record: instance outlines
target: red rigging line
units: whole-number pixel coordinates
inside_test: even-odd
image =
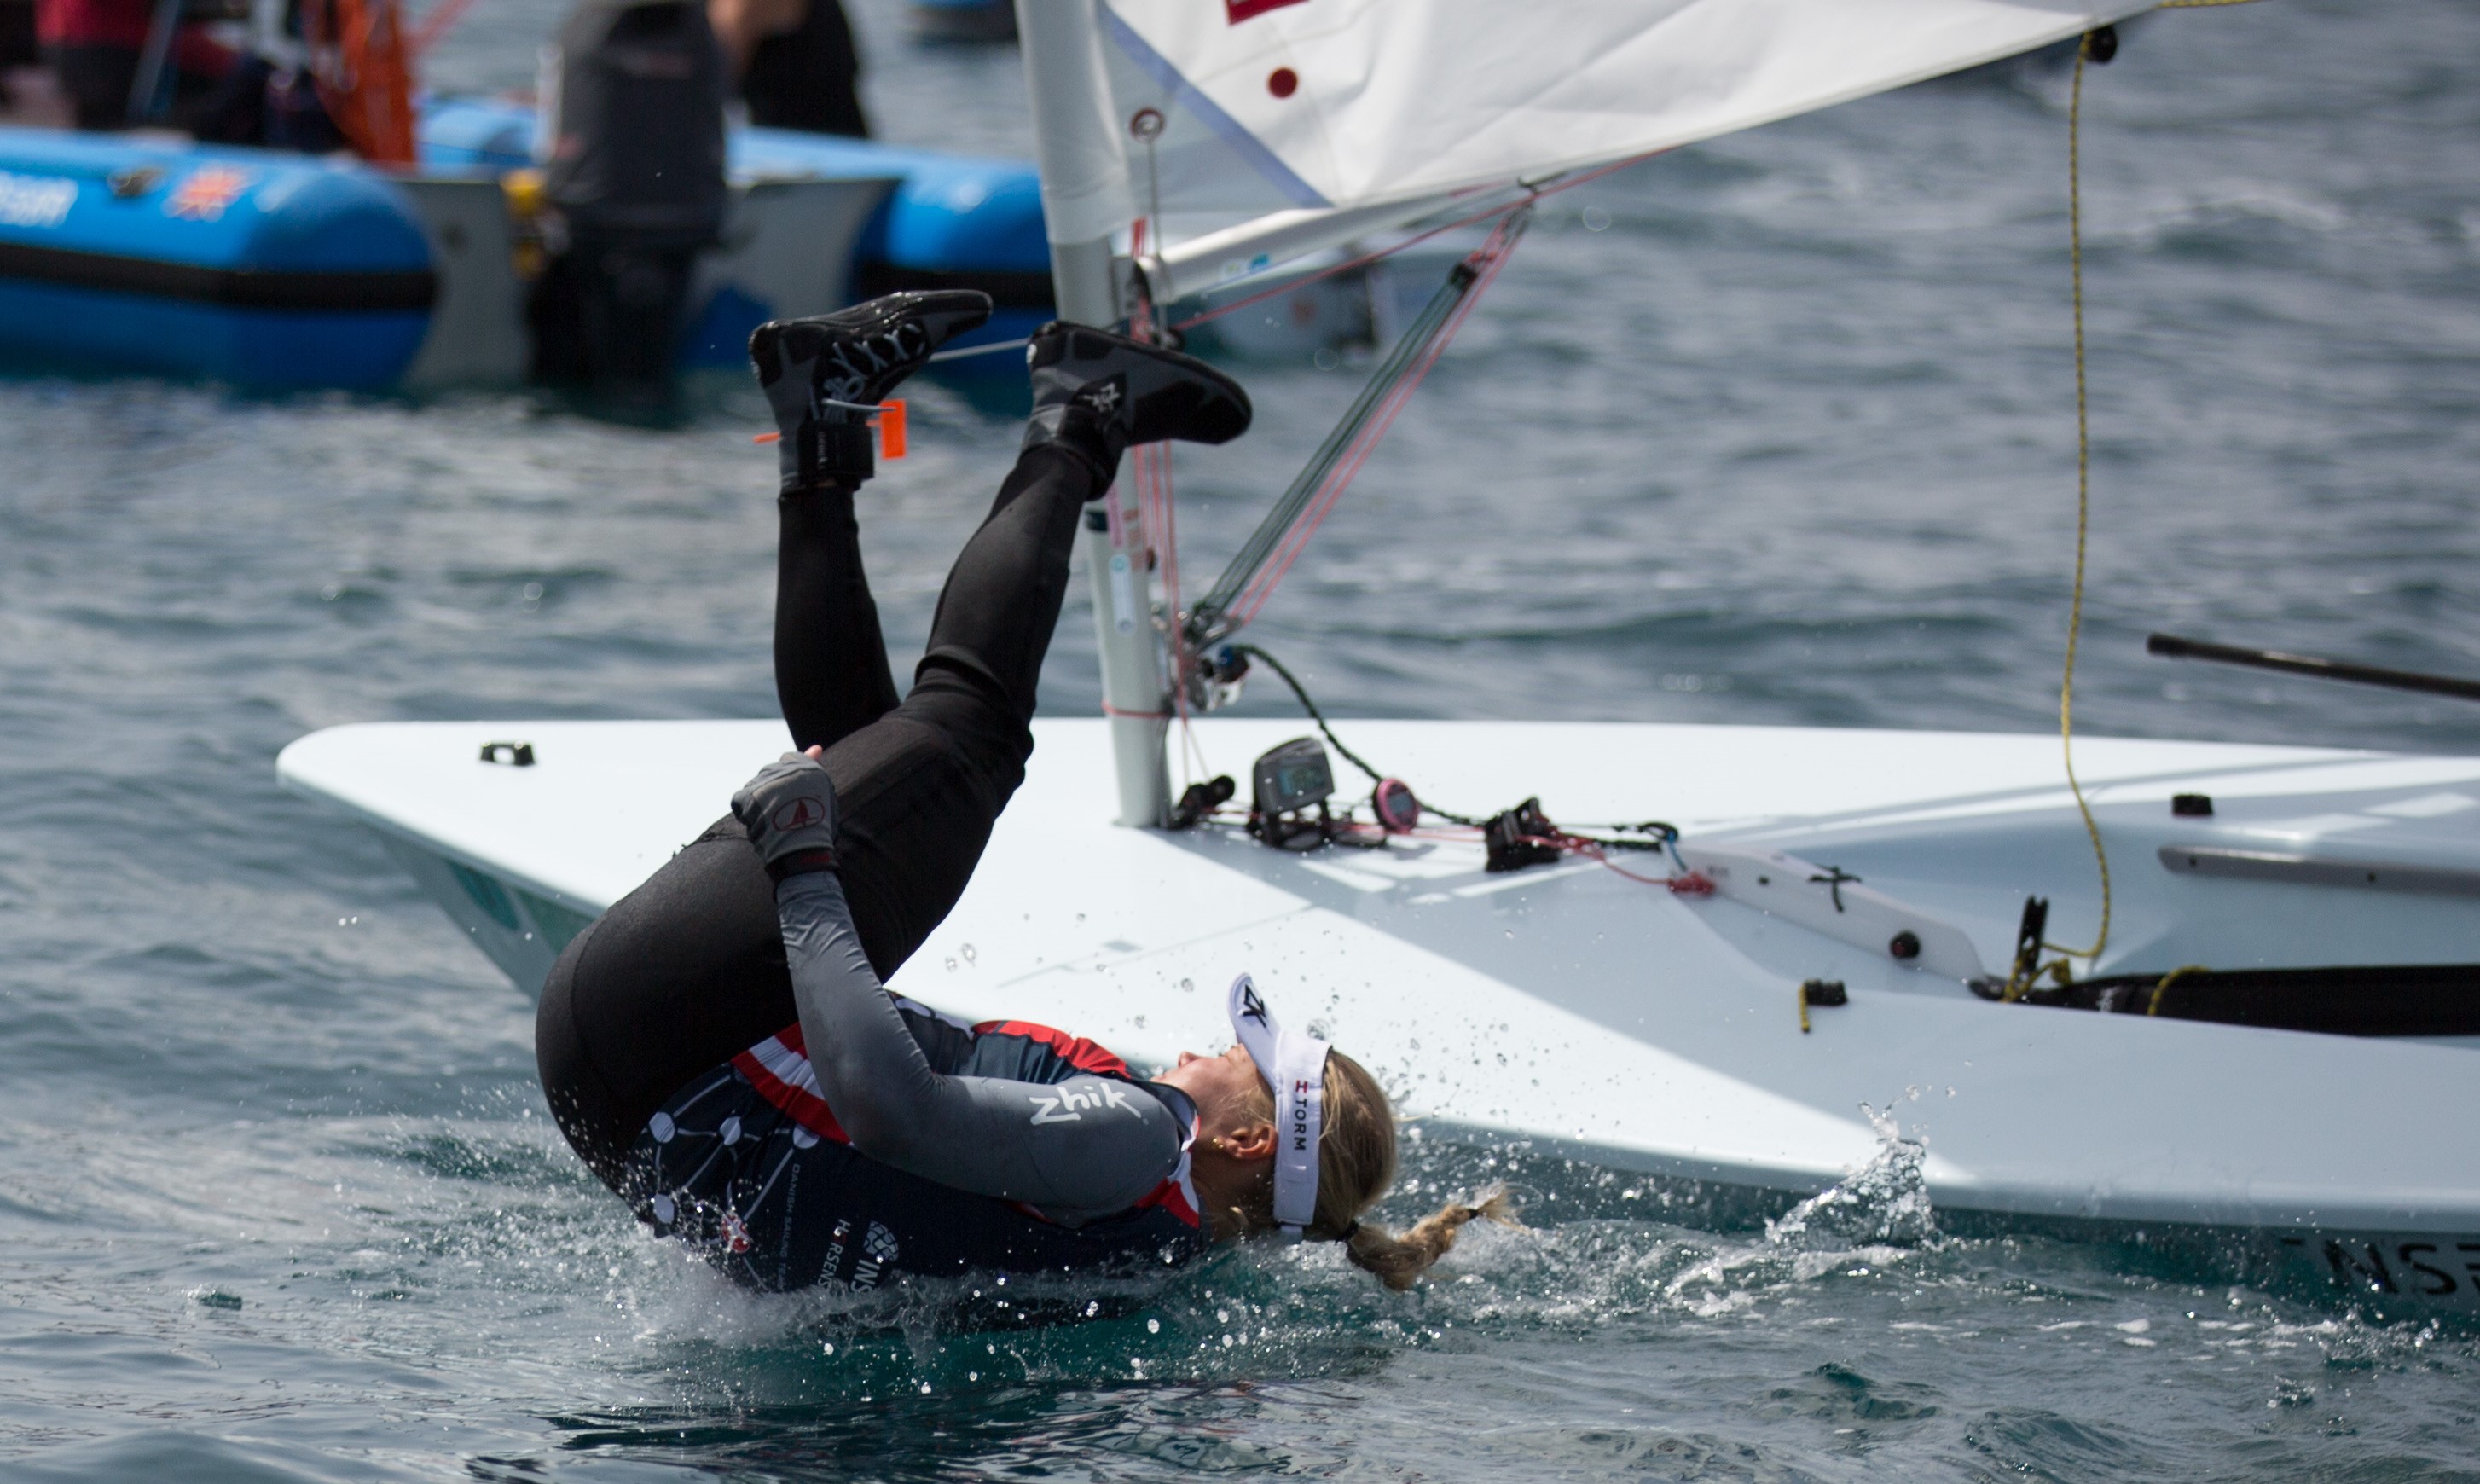
[[[1571,189],[1632,165],[1643,156],[1615,163],[1547,188],[1531,189],[1520,202],[1499,205],[1178,322],[1166,329],[1141,273],[1129,328],[1136,339],[1152,342],[1353,268],[1374,262],[1437,234],[1495,217],[1488,238],[1460,265],[1469,284],[1378,397],[1375,406],[1346,414],[1363,416],[1315,489],[1216,617],[1227,634],[1255,619],[1330,512],[1363,467],[1504,265],[1530,220],[1532,203],[1556,191]],[[1183,605],[1177,550],[1176,508],[1168,449],[1134,449],[1130,468],[1149,554],[1157,560],[1170,624],[1168,635],[1170,712],[1187,733],[1191,677],[1197,666],[1200,635],[1191,632],[1194,615]],[[1120,501],[1106,501],[1112,543],[1139,560],[1123,527]],[[1142,261],[1152,222],[1144,217],[1131,223],[1131,255]],[[1205,601],[1213,604],[1232,578],[1228,572]],[[1603,864],[1636,880],[1640,878],[1603,860]]]
[[[1316,489],[1257,560],[1257,568],[1226,599],[1228,570],[1203,602],[1223,605],[1213,616],[1225,635],[1254,620],[1343,493],[1356,477],[1484,293],[1503,269],[1537,200],[1619,171],[1664,151],[1651,151],[1542,186],[1527,186],[1523,196],[1424,230],[1399,242],[1262,290],[1166,326],[1142,272],[1136,277],[1137,305],[1130,317],[1130,332],[1141,341],[1168,340],[1176,333],[1341,273],[1382,259],[1447,231],[1496,218],[1486,241],[1460,264],[1469,285],[1379,396],[1374,408],[1356,404],[1348,417],[1364,417],[1319,481]],[[1160,562],[1168,627],[1170,712],[1142,715],[1179,721],[1189,748],[1189,690],[1202,634],[1191,631],[1205,615],[1189,613],[1183,606],[1177,551],[1176,509],[1169,449],[1139,448],[1130,466],[1148,550],[1135,551],[1118,498],[1105,500],[1110,544],[1133,561],[1149,555]],[[1131,222],[1130,256],[1142,264],[1154,221],[1144,216]],[[1640,878],[1603,859],[1603,864],[1632,878]],[[1106,708],[1112,715],[1140,715]]]
[[[1419,359],[1385,395],[1375,416],[1361,429],[1301,516],[1282,536],[1267,565],[1241,590],[1228,614],[1237,627],[1253,620],[1343,493],[1363,467],[1419,384],[1433,369],[1466,318],[1511,256],[1515,233],[1516,212],[1506,212],[1487,240],[1464,261],[1477,272],[1476,280]]]
[[[1150,553],[1158,559],[1167,610],[1176,620],[1181,612],[1171,447],[1166,443],[1140,446],[1130,451],[1130,470],[1139,503],[1141,520]],[[1130,317],[1130,333],[1142,343],[1158,343],[1170,338],[1160,325],[1159,314],[1139,279],[1137,303]],[[1175,641],[1171,647],[1174,672],[1171,678],[1172,711],[1183,726],[1187,721],[1187,674],[1190,657],[1185,646]],[[1140,217],[1131,226],[1131,255],[1143,255],[1151,221]],[[1119,519],[1115,500],[1112,520]]]

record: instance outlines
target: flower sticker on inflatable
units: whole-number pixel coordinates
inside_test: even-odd
[[[205,221],[218,221],[253,180],[251,172],[226,165],[205,165],[190,174],[165,200],[166,215],[178,219]]]

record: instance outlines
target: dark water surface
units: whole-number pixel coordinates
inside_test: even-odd
[[[2480,1341],[2232,1288],[2105,1248],[1939,1237],[1892,1164],[1834,1221],[1717,1236],[1664,1222],[1656,1194],[1523,1159],[1423,1165],[1400,1208],[1506,1175],[1535,1201],[1532,1231],[1480,1231],[1420,1296],[1387,1298],[1323,1250],[1226,1255],[1117,1318],[1034,1335],[942,1324],[935,1296],[869,1313],[734,1293],[641,1237],[558,1144],[538,1106],[528,1006],[392,869],[374,841],[276,791],[275,750],[315,726],[390,717],[741,716],[769,710],[770,467],[755,395],[718,378],[681,429],[628,430],[525,395],[257,400],[161,382],[0,381],[0,1476],[147,1480],[1181,1477],[1231,1471],[1397,1479],[2001,1477],[2102,1479],[2480,1477]],[[1348,715],[1641,718],[2038,730],[2052,721],[2074,527],[2062,78],[2017,75],[1940,84],[1692,149],[1559,199],[1257,631]],[[2480,7],[2274,2],[2160,17],[2092,79],[2086,111],[2097,477],[2083,719],[2094,731],[2455,750],[2480,749],[2480,710],[2146,660],[2147,629],[2480,674],[2473,500],[2480,422]],[[1016,430],[934,388],[917,400],[917,454],[868,496],[865,531],[895,644],[917,645],[943,565],[1003,470]],[[1215,566],[1350,392],[1352,373],[1259,367],[1260,430],[1179,465],[1191,568]],[[891,0],[865,0],[871,102],[888,136],[995,150],[1021,147],[1015,57],[914,50]],[[523,84],[555,4],[504,0],[466,21],[434,74],[466,87]],[[1063,624],[1046,701],[1087,714],[1098,692],[1082,609]]]

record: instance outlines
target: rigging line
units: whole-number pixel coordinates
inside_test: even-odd
[[[1481,287],[1491,277],[1525,222],[1526,209],[1518,207],[1482,247],[1459,264],[1375,371],[1289,488],[1268,512],[1185,622],[1185,638],[1196,647],[1230,633],[1253,618],[1300,550],[1301,544],[1367,458],[1420,378],[1426,375]]]
[[[1177,553],[1176,503],[1172,475],[1172,452],[1168,443],[1150,446],[1152,508],[1148,516],[1150,534],[1160,558],[1163,589],[1164,638],[1169,654],[1172,705],[1180,730],[1183,783],[1192,783],[1212,775],[1192,727],[1191,677],[1195,669],[1195,657],[1182,635],[1182,598]]]
[[[1166,443],[1157,454],[1157,487],[1159,503],[1158,549],[1161,554],[1162,578],[1175,668],[1174,684],[1181,698],[1181,715],[1185,718],[1188,672],[1191,659],[1180,639],[1181,609],[1181,586],[1177,551],[1176,518],[1171,450]]]
[[[2069,629],[2060,693],[2061,743],[2066,774],[2097,862],[2101,891],[2101,911],[2095,938],[2089,950],[2044,943],[2053,951],[2096,962],[2107,944],[2111,922],[2112,893],[2108,861],[2092,810],[2077,777],[2074,767],[2072,711],[2075,673],[2085,587],[2089,519],[2089,435],[2084,301],[2080,222],[2080,97],[2087,60],[2094,48],[2091,32],[2079,42],[2071,86],[2068,150],[2071,280],[2077,419],[2077,534]]]
[[[1345,272],[1384,259],[1441,234],[1469,226],[1533,204],[1545,197],[1582,186],[1668,151],[1656,150],[1609,164],[1569,179],[1538,187],[1526,185],[1523,196],[1421,231],[1402,241],[1299,277],[1271,286],[1237,300],[1205,311],[1170,326],[1175,333]]]
[[[1470,274],[1460,264],[1378,367],[1301,472],[1251,534],[1199,605],[1191,625],[1201,637],[1240,596],[1270,557],[1392,382],[1407,370],[1421,342],[1437,331],[1446,317],[1448,303],[1469,286]]]
[[[1252,644],[1233,645],[1233,652],[1263,662],[1289,687],[1322,735],[1336,751],[1376,784],[1384,781],[1382,774],[1339,740],[1304,686],[1281,662],[1263,649]],[[1424,808],[1434,813],[1441,813],[1424,804]]]
[[[1336,502],[1374,453],[1398,415],[1431,371],[1506,263],[1515,242],[1527,225],[1527,215],[1511,215],[1464,266],[1480,265],[1478,273],[1452,307],[1444,324],[1418,351],[1419,358],[1395,385],[1363,434],[1347,450],[1342,463],[1320,501],[1295,530],[1289,550],[1272,570],[1260,576],[1241,601],[1243,624],[1253,619]]]
[[[1178,600],[1175,549],[1175,530],[1173,524],[1170,452],[1167,445],[1146,445],[1129,451],[1139,497],[1144,554],[1163,584],[1163,611],[1175,629],[1170,648],[1169,702],[1171,711],[1192,749],[1195,742],[1189,734],[1188,656],[1176,639],[1175,629]],[[1158,619],[1151,638],[1162,638]],[[1181,766],[1185,771],[1190,760],[1183,753]],[[1147,580],[1141,566],[1138,580]]]
[[[1206,310],[1171,326],[1175,331],[1182,331],[1343,273],[1382,260],[1438,235],[1485,221],[1511,208],[1497,205],[1489,209],[1418,233],[1397,244],[1373,250],[1297,278],[1286,279],[1232,302]]]
[[[1279,660],[1263,649],[1250,644],[1233,645],[1234,652],[1263,661],[1290,689],[1325,740],[1375,784],[1385,780],[1375,768],[1341,742],[1304,686]],[[1440,809],[1424,799],[1420,804],[1421,811],[1474,829],[1484,828],[1485,821]]]
[[[1430,365],[1425,359],[1389,387],[1373,416],[1354,436],[1310,501],[1282,534],[1268,563],[1256,573],[1231,608],[1232,620],[1240,627],[1253,622],[1342,494],[1361,469]],[[1452,318],[1439,332],[1440,339],[1450,332],[1455,322]]]
[[[2187,964],[2175,969],[2163,976],[2154,987],[2148,999],[2146,1016],[2158,1016],[2163,992],[2176,981],[2192,974],[2209,974],[2212,972],[2209,966],[2201,964]],[[2244,3],[2244,0],[2221,0],[2221,3]]]
[[[1242,626],[1254,619],[1340,497],[1371,456],[1401,411],[1434,365],[1505,263],[1524,223],[1511,216],[1465,266],[1487,258],[1436,332],[1418,351],[1419,359],[1391,388],[1368,425],[1346,451],[1312,504],[1285,535],[1279,559],[1256,576],[1232,609]]]
[[[1172,452],[1168,442],[1139,446],[1130,453],[1147,549],[1158,560],[1164,595],[1163,611],[1169,619],[1170,702],[1182,738],[1180,755],[1184,784],[1205,775],[1207,768],[1191,725],[1188,683],[1192,658],[1177,631],[1181,616]],[[1161,323],[1161,315],[1140,274],[1129,319],[1131,336],[1147,344],[1164,344],[1170,339]],[[1150,215],[1131,225],[1131,257],[1142,257],[1150,233],[1159,239],[1159,185],[1152,168],[1155,131],[1142,133],[1148,148],[1150,179],[1153,181]]]
[[[1544,846],[1592,861],[1631,881],[1681,890],[1683,880],[1697,879],[1666,844],[1599,838],[1554,827],[1548,836],[1524,835],[1512,837],[1512,843]],[[1472,820],[1438,809],[1425,801],[1420,804],[1421,813],[1450,820],[1459,827],[1447,828],[1416,825],[1408,830],[1385,832],[1409,838],[1470,845],[1486,836],[1487,821]],[[1668,877],[1646,876],[1628,870],[1609,858],[1611,849],[1665,851],[1678,868],[1678,873]],[[1327,738],[1364,772],[1377,777],[1365,763],[1342,746],[1297,681],[1270,655],[1252,649],[1283,676]],[[1252,812],[1238,805],[1222,805],[1200,818],[1237,821]],[[1674,838],[1677,831],[1668,825],[1616,826],[1621,829],[1658,827]],[[1338,824],[1360,828],[1348,815]]]
[[[1175,503],[1173,484],[1171,450],[1166,443],[1145,447],[1137,467],[1147,549],[1154,557],[1163,589],[1163,610],[1169,629],[1170,690],[1173,713],[1181,726],[1186,746],[1195,751],[1194,736],[1190,735],[1189,675],[1193,665],[1187,647],[1179,641],[1177,631],[1180,598],[1176,555]]]
[[[1385,780],[1375,768],[1341,742],[1303,684],[1275,657],[1260,647],[1245,643],[1232,645],[1233,653],[1263,661],[1286,684],[1326,741],[1375,784]],[[1487,821],[1442,809],[1423,799],[1419,810],[1473,829],[1485,829]]]
[[[1671,886],[1674,878],[1648,876],[1630,871],[1609,859],[1607,843],[1563,832],[1547,842],[1561,848],[1563,852],[1584,857],[1627,879],[1644,885]]]
[[[928,357],[928,363],[935,364],[967,357],[1021,350],[1029,343],[1030,335],[1009,340],[939,351]]]

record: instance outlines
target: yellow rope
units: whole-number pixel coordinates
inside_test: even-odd
[[[2153,990],[2146,1012],[2147,1016],[2158,1015],[2162,994],[2175,981],[2187,975],[2211,972],[2209,966],[2200,964],[2188,964],[2177,968],[2161,977]],[[2209,0],[2209,3],[2245,3],[2245,0]]]
[[[2065,771],[2096,859],[2101,886],[2101,913],[2095,940],[2089,949],[2074,949],[2054,943],[2042,946],[2062,954],[2097,961],[2107,944],[2112,909],[2112,888],[2107,859],[2096,821],[2076,774],[2073,757],[2072,700],[2085,583],[2089,511],[2089,440],[2083,287],[2080,247],[2080,125],[2081,85],[2092,40],[2089,33],[2078,46],[2071,88],[2069,129],[2070,238],[2077,425],[2078,514],[2070,622],[2060,696],[2060,726]]]
[[[2020,969],[2011,975],[2000,997],[2003,1002],[2018,1002],[2047,976],[2059,990],[2070,987],[2074,981],[2067,959],[2060,958],[2026,971]]]
[[[2094,816],[2075,770],[2073,756],[2073,691],[2086,574],[2089,526],[2089,424],[2080,218],[2080,101],[2085,65],[2091,58],[2095,33],[2087,33],[2079,40],[2071,82],[2068,144],[2071,277],[2077,424],[2078,517],[2069,629],[2061,685],[2059,709],[2062,755],[2067,778],[2095,857],[2101,889],[2101,909],[2094,942],[2089,949],[2077,949],[2044,941],[2038,947],[2066,956],[2040,967],[2019,961],[2010,974],[2001,998],[2015,1002],[2046,975],[2062,987],[2072,981],[2068,958],[2081,957],[2096,963],[2107,945],[2112,918],[2113,893],[2107,857]],[[2209,8],[2253,3],[2257,0],[2161,0],[2158,9]],[[2175,971],[2155,987],[2154,1005],[2170,981],[2202,966],[2191,965]]]

